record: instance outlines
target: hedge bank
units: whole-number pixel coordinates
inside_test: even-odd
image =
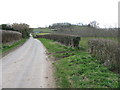
[[[119,70],[120,69],[120,65],[118,65],[120,62],[120,48],[118,42],[112,40],[98,39],[92,39],[88,41],[89,51],[92,55],[96,56],[98,59],[99,60],[103,63],[105,63],[103,64],[111,69],[115,70]]]
[[[56,41],[61,43],[67,46],[78,48],[79,48],[79,44],[80,38],[79,36],[71,35],[55,34],[50,34],[46,35],[36,35],[36,38],[44,38]]]
[[[22,34],[18,32],[14,31],[0,30],[0,35],[2,35],[1,39],[2,37],[2,42],[3,44],[15,41],[20,40],[22,38]]]

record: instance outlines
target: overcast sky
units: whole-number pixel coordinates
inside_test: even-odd
[[[1,10],[0,17],[0,24],[6,23],[10,23],[11,24],[16,22],[17,23],[26,23],[30,25],[32,27],[40,27],[47,26],[54,23],[63,22],[68,22],[74,24],[81,22],[85,24],[87,24],[91,21],[97,20],[95,21],[99,22],[101,27],[106,27],[110,26],[114,27],[117,26],[118,22],[118,1],[120,1],[120,0],[0,0],[1,5],[0,6],[0,12]]]

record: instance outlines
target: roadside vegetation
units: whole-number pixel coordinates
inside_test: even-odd
[[[43,38],[38,39],[44,44],[48,51],[49,52],[48,55],[53,56],[57,59],[56,60],[54,63],[56,69],[55,74],[55,75],[57,78],[57,86],[60,88],[117,88],[119,87],[118,80],[118,74],[111,71],[106,67],[101,64],[101,62],[94,57],[92,56],[87,52],[80,49],[76,49],[66,46],[62,45],[59,43],[52,40],[45,39]]]
[[[30,28],[28,24],[22,23],[18,24],[20,23],[15,23],[11,24],[10,25],[8,24],[2,24],[2,30],[12,31],[16,31],[21,33],[22,34],[22,38],[29,38],[29,34],[32,32],[32,28]]]
[[[99,39],[112,40],[118,42],[118,38],[110,37],[81,37],[80,43],[79,43],[81,47],[81,49],[88,51],[87,50],[89,49],[88,42],[89,40],[94,39]]]
[[[16,41],[20,40],[22,38],[22,34],[18,32],[14,31],[2,30],[0,30],[0,34],[2,35],[2,44],[3,44]]]
[[[1,44],[0,47],[0,54],[4,54],[3,55],[8,52],[16,48],[17,47],[18,47],[23,44],[24,44],[27,39],[22,39],[18,41],[11,44]]]
[[[66,45],[67,46],[76,47],[74,48],[79,48],[79,45],[80,37],[79,37],[75,35],[71,35],[57,34],[50,34],[48,35],[38,35],[35,37],[40,38],[44,38],[56,41],[61,43],[62,44]]]
[[[28,24],[23,23],[17,24],[19,23],[14,23],[12,24],[2,24],[1,27],[3,29],[0,30],[0,34],[2,37],[2,39],[0,43],[0,53],[2,54],[7,53],[17,47],[23,44],[29,37],[31,32],[32,32],[32,28],[30,28]]]
[[[47,48],[48,52],[47,54],[50,56],[54,56],[55,60],[54,64],[55,68],[56,69],[55,74],[57,81],[57,86],[61,88],[117,88],[119,87],[120,79],[120,69],[119,62],[120,64],[120,59],[119,54],[120,56],[120,50],[118,38],[118,29],[116,28],[107,28],[109,29],[103,28],[99,28],[98,24],[96,21],[92,21],[94,22],[90,22],[87,26],[82,24],[76,25],[68,23],[57,23],[53,24],[48,27],[44,28],[34,28],[32,32],[32,28],[29,28],[29,25],[22,23],[24,24],[19,24],[15,23],[11,25],[2,24],[2,28],[5,32],[6,29],[12,31],[10,30],[19,32],[19,36],[17,40],[13,37],[17,36],[12,34],[6,34],[11,37],[11,41],[7,36],[6,41],[4,36],[4,42],[6,43],[1,47],[1,51],[6,52],[19,45],[20,45],[25,42],[27,38],[29,38],[30,33],[32,33],[33,37],[38,38],[44,45]],[[15,43],[10,44],[13,40],[14,42]]]

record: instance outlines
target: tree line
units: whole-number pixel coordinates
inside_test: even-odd
[[[83,26],[90,27],[99,28],[99,23],[97,21],[93,21],[88,24],[79,23],[77,24],[72,24],[67,22],[63,23],[55,23],[51,25],[49,25],[49,28],[52,29],[60,29],[71,28],[73,26]]]
[[[23,23],[17,24],[19,23],[14,23],[10,25],[8,24],[2,24],[1,27],[2,30],[7,30],[20,32],[22,34],[22,38],[28,38],[31,31],[32,31],[32,27],[31,29],[28,24]]]

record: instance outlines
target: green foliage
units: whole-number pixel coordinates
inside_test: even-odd
[[[81,51],[77,49],[75,49],[61,45],[51,40],[46,39],[42,38],[40,38],[41,41],[45,46],[48,50],[50,54],[51,55],[55,56],[58,60],[54,63],[56,70],[55,74],[57,78],[57,83],[58,87],[63,88],[118,88],[118,75],[110,71],[105,67],[98,61],[97,61],[95,57],[92,57],[89,53]]]
[[[13,30],[13,29],[10,25],[4,24],[1,25],[3,30]]]
[[[95,58],[92,57],[88,54],[84,55],[85,56],[81,55],[76,55],[65,58],[60,60],[55,63],[56,69],[56,73],[58,80],[59,82],[60,80],[59,86],[62,87],[67,88],[65,87],[80,88],[117,88],[118,86],[118,76],[112,72],[111,73],[108,69],[97,62]],[[67,85],[63,84],[60,83],[65,83],[64,81],[64,77],[66,77],[66,79],[69,83]]]
[[[81,53],[79,50],[80,49],[74,49],[70,47],[67,47],[63,45],[58,44],[60,43],[55,42],[52,40],[45,39],[43,38],[38,39],[43,42],[42,43],[46,46],[46,47],[48,50],[50,54],[51,56],[51,54],[57,58],[57,59],[61,59],[62,58],[67,57]],[[54,47],[54,48],[53,49],[53,47]]]

